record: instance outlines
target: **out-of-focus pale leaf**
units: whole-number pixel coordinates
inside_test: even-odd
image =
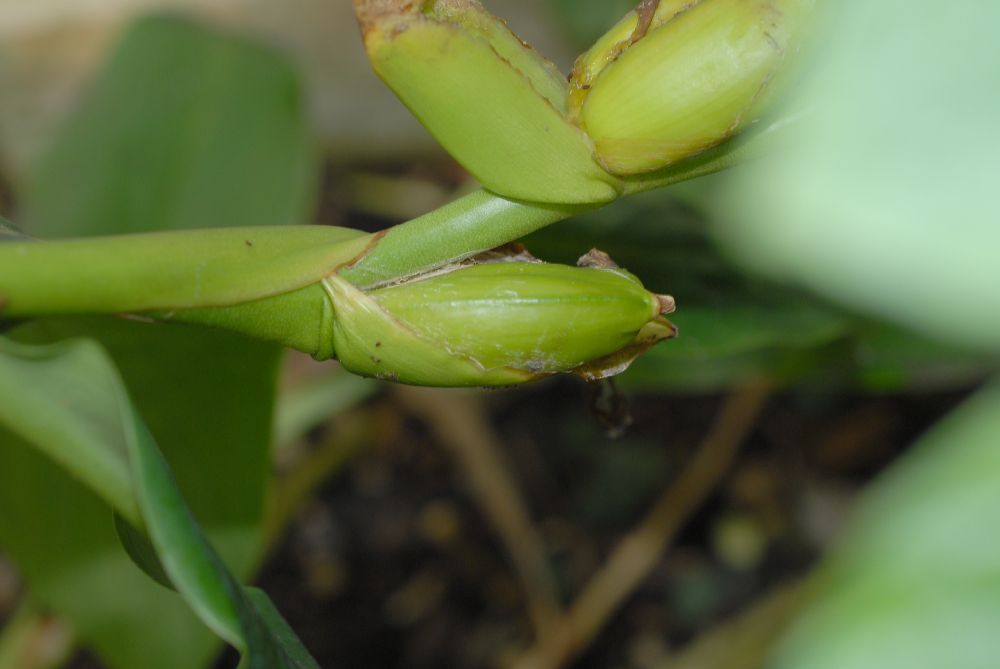
[[[788,143],[773,159],[741,169],[726,194],[718,231],[734,251],[770,274],[792,280],[855,308],[914,328],[942,340],[993,352],[1000,351],[1000,224],[1000,201],[995,192],[1000,169],[1000,51],[996,47],[995,27],[1000,21],[1000,4],[969,0],[915,6],[903,0],[869,1],[831,3],[818,32],[812,63],[787,106],[803,114]]]
[[[44,159],[21,203],[31,215],[29,231],[40,236],[89,235],[122,231],[301,222],[316,175],[296,77],[285,62],[266,49],[173,17],[143,20],[128,34],[80,109]],[[116,362],[134,403],[155,435],[195,516],[233,574],[243,580],[259,559],[261,518],[269,468],[271,423],[279,349],[230,334],[182,326],[159,326],[116,319],[49,319],[15,327],[9,334],[22,343],[49,343],[84,335],[98,340]],[[107,506],[75,480],[17,439],[0,437],[0,546],[16,561],[31,590],[43,604],[70,619],[81,638],[110,667],[156,669],[205,666],[220,645],[177,596],[152,582],[131,563],[119,544]]]
[[[361,377],[339,370],[335,373],[324,375],[297,385],[282,394],[276,407],[274,432],[276,445],[285,445],[294,440],[300,438],[309,430],[318,425],[325,419],[366,399],[377,391],[380,386],[379,382]]]
[[[126,33],[78,112],[58,134],[54,146],[39,161],[25,195],[23,224],[28,231],[39,236],[116,233],[177,228],[201,228],[262,223],[275,225],[303,221],[309,204],[311,156],[296,77],[287,64],[268,50],[180,19],[159,17],[138,20]]]
[[[1000,614],[1000,535],[995,528],[1000,495],[1000,386],[994,385],[980,392],[937,426],[876,483],[864,499],[846,539],[821,574],[817,598],[783,644],[771,666],[776,669],[992,669],[1000,656],[1000,636],[996,633]]]
[[[367,160],[424,152],[441,153],[441,148],[371,70],[363,49],[350,2],[319,0],[109,0],[82,2],[75,0],[0,0],[0,90],[4,91],[4,104],[0,105],[0,162],[19,177],[50,140],[53,129],[66,117],[119,31],[131,18],[155,8],[205,20],[274,45],[289,56],[304,79],[308,93],[310,123],[338,161],[363,156]],[[535,0],[507,0],[489,5],[507,19],[518,34],[567,70],[576,51],[562,41],[548,6]],[[590,30],[599,34],[610,24],[606,22]],[[617,20],[626,9],[612,13],[609,21]]]

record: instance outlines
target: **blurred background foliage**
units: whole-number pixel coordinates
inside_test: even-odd
[[[676,296],[681,338],[650,350],[617,383],[631,401],[631,428],[615,442],[587,412],[591,403],[623,422],[620,399],[564,378],[505,393],[416,392],[358,380],[296,356],[284,356],[270,346],[193,328],[94,319],[41,321],[12,328],[12,337],[37,343],[86,334],[108,348],[202,526],[237,576],[261,581],[323,666],[433,666],[758,667],[792,618],[801,621],[775,656],[778,667],[990,667],[1000,652],[992,628],[1000,617],[1000,554],[991,523],[1000,473],[996,388],[982,391],[914,447],[910,444],[995,373],[1000,292],[996,204],[998,88],[1000,64],[990,33],[1000,9],[967,0],[920,11],[893,1],[842,3],[825,18],[811,72],[788,105],[806,117],[777,157],[581,215],[522,240],[541,259],[569,262],[596,245],[655,289]],[[474,186],[370,72],[346,0],[0,1],[0,214],[40,237],[192,227],[316,222],[379,229],[425,212]],[[106,507],[57,468],[5,433],[0,450],[0,552],[10,561],[0,571],[0,667],[209,667],[220,647],[173,595],[146,580],[118,548]],[[487,5],[561,68],[635,2],[498,0]],[[611,572],[620,539],[654,536],[649,568],[615,600],[587,599],[588,586]],[[803,615],[800,579],[834,542],[858,491],[899,459],[874,485],[840,548],[812,581],[815,606]],[[718,472],[695,494],[686,464],[705,452]],[[712,446],[729,434],[746,445],[727,475],[729,456]],[[22,665],[25,649],[41,642],[52,653]],[[583,637],[565,648],[557,641],[561,624]],[[660,513],[662,500],[692,510],[676,518]],[[772,403],[763,410],[752,399],[762,386]]]

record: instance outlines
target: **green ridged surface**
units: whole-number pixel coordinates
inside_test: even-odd
[[[501,21],[485,13],[477,3],[452,2],[439,16],[404,9],[372,16],[361,11],[365,42],[373,68],[449,153],[489,189],[507,197],[534,202],[559,203],[594,203],[615,200],[622,186],[593,159],[593,147],[582,131],[566,119],[565,82],[556,80],[555,69],[530,48],[520,44]]]
[[[619,271],[534,263],[513,262],[477,265],[419,281],[374,291],[371,296],[398,320],[425,339],[438,342],[451,351],[476,359],[484,368],[511,367],[537,373],[565,372],[628,346],[640,329],[658,314],[658,303],[632,275]]]
[[[728,138],[751,120],[771,80],[788,53],[795,23],[799,16],[801,0],[707,0],[653,28],[599,73],[582,104],[579,120],[595,144],[599,160],[611,173],[627,175],[652,171],[698,153]]]

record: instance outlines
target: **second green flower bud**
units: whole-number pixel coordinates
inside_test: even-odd
[[[646,0],[578,59],[570,80],[569,113],[595,143],[597,159],[611,174],[634,175],[659,169],[701,152],[727,139],[761,115],[782,65],[798,47],[802,26],[815,0]]]

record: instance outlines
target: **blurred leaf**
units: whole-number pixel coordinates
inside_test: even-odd
[[[126,33],[83,104],[58,135],[50,151],[43,155],[25,192],[23,227],[39,236],[93,235],[166,229],[302,222],[311,201],[313,159],[295,75],[286,63],[268,50],[177,18],[155,17],[138,20]]]
[[[1000,651],[997,623],[1000,618],[1000,533],[995,531],[1000,496],[1000,385],[985,389],[942,422],[880,480],[866,496],[847,538],[823,571],[818,597],[786,640],[772,665],[777,669],[805,667],[812,669],[988,669],[996,666]]]
[[[173,589],[170,579],[165,569],[148,537],[116,512],[113,517],[115,530],[122,546],[133,562],[137,566],[150,578],[166,588]]]
[[[275,443],[281,446],[303,436],[311,429],[327,418],[366,399],[375,393],[382,385],[377,381],[353,375],[341,369],[337,369],[335,373],[327,374],[300,384],[281,394],[276,410],[275,421]]]
[[[277,610],[272,602],[265,592],[257,588],[245,587],[244,592],[246,597],[255,610],[256,615],[266,629],[268,636],[268,643],[273,644],[281,655],[283,666],[292,669],[318,669],[318,665],[303,646],[297,636]],[[260,669],[270,669],[274,665],[251,663],[249,667],[260,667]]]
[[[146,528],[163,574],[200,618],[221,636],[248,654],[248,666],[272,669],[301,666],[316,666],[300,648],[295,651],[299,659],[293,662],[284,649],[298,646],[298,641],[282,626],[280,644],[271,628],[280,617],[272,611],[265,617],[259,615],[256,608],[213,550],[198,527],[148,429],[133,408],[108,356],[91,340],[76,340],[43,347],[19,346],[0,339],[0,361],[10,373],[10,386],[0,392],[4,404],[16,395],[15,385],[30,386],[41,376],[57,377],[69,398],[61,415],[52,413],[52,406],[60,400],[52,396],[32,395],[18,404],[22,414],[48,418],[51,423],[66,423],[87,433],[109,436],[115,454],[125,462],[132,479],[127,508],[139,512],[132,520]],[[62,435],[28,430],[30,442],[44,452],[66,455],[56,449],[63,440]],[[87,483],[102,497],[110,497],[99,478],[91,476]],[[101,392],[83,402],[73,401],[92,393],[99,379]]]
[[[158,435],[191,506],[232,569],[243,578],[254,565],[259,551],[259,530],[268,462],[270,425],[278,351],[269,345],[250,342],[234,335],[204,332],[188,327],[166,327],[102,319],[67,319],[34,322],[17,328],[10,334],[22,341],[51,342],[89,332],[99,337],[118,362],[136,403]],[[112,666],[174,667],[202,665],[219,645],[178,601],[135,569],[119,546],[107,506],[49,462],[18,443],[0,437],[0,544],[14,558],[38,599],[72,620],[83,638]]]
[[[580,51],[585,50],[621,18],[638,4],[638,0],[604,0],[597,2],[590,0],[549,0],[567,34]]]
[[[996,121],[1000,100],[1000,50],[996,50],[994,26],[1000,21],[1000,4],[967,0],[929,5],[917,11],[904,0],[833,3],[821,28],[812,67],[788,104],[791,109],[806,110],[788,145],[770,160],[742,168],[724,196],[718,231],[730,247],[758,268],[799,283],[866,312],[904,324],[936,338],[994,353],[1000,351],[1000,270],[996,251],[1000,246],[1000,201],[996,196],[996,178],[1000,170],[1000,126]]]
[[[997,371],[997,361],[954,345],[942,343],[919,335],[899,327],[875,321],[859,323],[851,351],[851,360],[857,369],[857,379],[862,386],[875,392],[891,392],[910,389],[943,388],[960,384],[966,385],[982,380],[988,373]]]
[[[21,239],[26,236],[9,221],[1,217],[0,218],[0,242]]]
[[[575,517],[579,517],[591,527],[607,530],[619,530],[624,519],[638,517],[661,490],[670,471],[670,463],[661,443],[626,439],[617,442],[610,450],[605,442],[581,454],[590,467],[577,473],[582,479],[574,500],[576,507]],[[597,445],[598,440],[591,438],[591,444]],[[578,441],[578,447],[587,442]]]
[[[84,105],[42,161],[23,202],[31,232],[41,235],[87,235],[151,229],[300,222],[315,175],[295,75],[281,59],[258,47],[173,18],[143,19],[128,32]],[[230,569],[242,580],[259,560],[261,519],[270,458],[269,450],[278,348],[230,334],[183,326],[160,326],[115,319],[40,320],[14,329],[10,335],[22,342],[51,342],[84,334],[98,340],[113,357],[136,405],[155,434],[196,517]],[[0,545],[13,558],[40,601],[71,620],[82,638],[110,667],[156,669],[204,666],[220,645],[174,594],[159,587],[134,567],[119,544],[106,504],[14,437],[0,439]]]

